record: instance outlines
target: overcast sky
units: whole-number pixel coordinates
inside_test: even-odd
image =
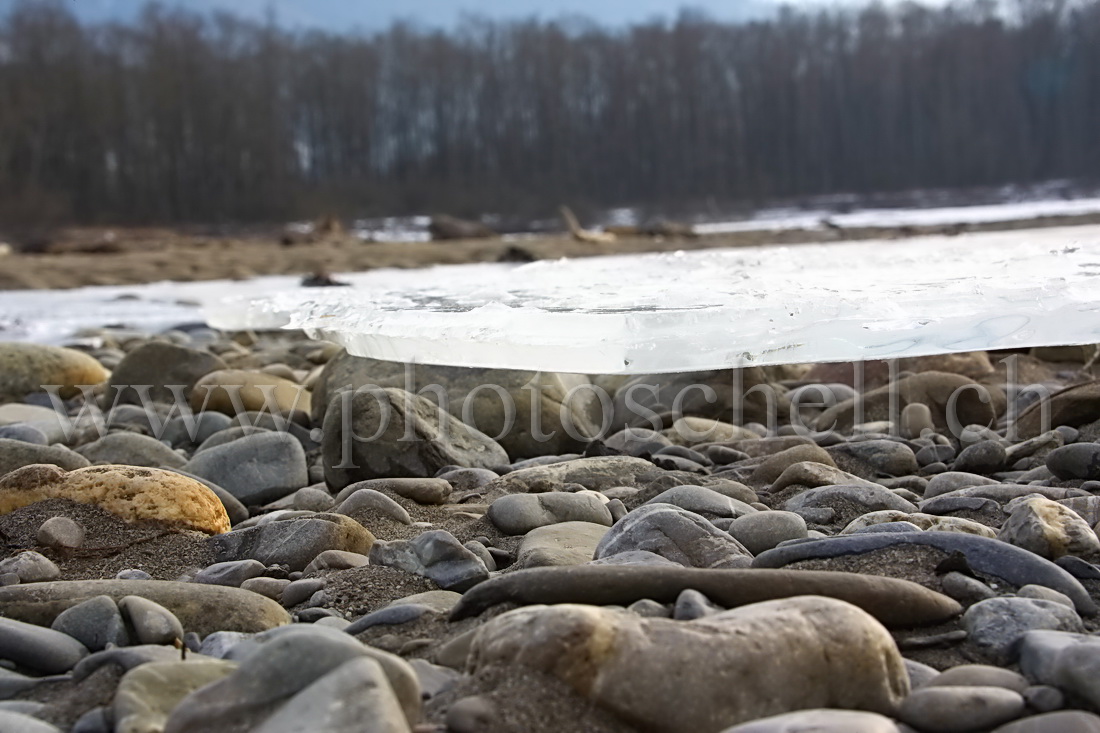
[[[616,0],[161,0],[162,4],[180,6],[199,11],[222,9],[261,19],[269,7],[274,9],[281,23],[292,26],[319,27],[331,30],[349,30],[357,27],[369,30],[384,28],[396,20],[411,20],[430,26],[449,26],[469,12],[492,18],[553,18],[572,15],[582,15],[602,23],[618,25],[647,21],[655,17],[674,18],[683,6],[698,9],[719,20],[736,20],[760,15],[776,5],[776,0]],[[144,3],[140,0],[63,0],[82,18],[87,20],[126,19],[133,18]],[[0,0],[0,11],[6,12],[17,0]],[[801,4],[815,0],[795,0]]]

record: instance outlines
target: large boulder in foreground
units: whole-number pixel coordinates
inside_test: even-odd
[[[160,469],[117,465],[93,466],[67,471],[52,465],[30,465],[12,472],[0,478],[0,515],[40,501],[57,498],[96,505],[128,521],[153,520],[216,535],[230,530],[230,521],[223,505],[215,493],[200,482],[177,473]]]
[[[474,637],[468,663],[469,672],[520,667],[560,679],[583,697],[630,723],[658,733],[712,733],[742,722],[807,708],[839,708],[893,714],[910,690],[905,664],[889,632],[871,616],[844,601],[814,596],[801,597],[760,603],[686,622],[642,617],[623,611],[580,605],[540,606],[511,611],[486,622]]]

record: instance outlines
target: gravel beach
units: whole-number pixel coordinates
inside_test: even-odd
[[[430,732],[577,731],[674,733],[1100,731],[1100,538],[1100,391],[1086,346],[956,354],[871,363],[798,365],[680,374],[618,377],[403,365],[349,356],[340,347],[292,332],[226,333],[193,327],[154,334],[107,328],[85,333],[78,348],[0,343],[0,731],[343,731]]]

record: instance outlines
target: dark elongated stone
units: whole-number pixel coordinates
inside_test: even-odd
[[[513,572],[490,579],[467,591],[452,612],[450,620],[458,620],[476,615],[496,604],[508,602],[524,605],[536,604],[579,603],[595,605],[627,605],[642,598],[672,604],[685,589],[695,589],[726,609],[758,602],[802,595],[819,595],[847,601],[863,609],[888,627],[901,628],[945,621],[961,613],[961,606],[954,600],[909,581],[843,572],[738,569],[726,570],[660,566],[584,565],[580,566],[539,568]]]
[[[781,568],[797,561],[861,554],[899,545],[918,545],[934,547],[948,553],[958,552],[963,554],[970,568],[978,572],[996,577],[1018,587],[1030,584],[1043,585],[1067,595],[1074,603],[1078,611],[1085,615],[1096,615],[1097,607],[1080,582],[1061,567],[1028,551],[1001,541],[976,535],[948,532],[928,531],[905,533],[851,535],[789,545],[768,551],[756,557],[753,563],[754,568]]]

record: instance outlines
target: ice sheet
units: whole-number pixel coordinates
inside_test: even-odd
[[[707,250],[650,255],[611,256],[510,265],[449,266],[416,271],[377,271],[353,277],[353,288],[289,289],[259,297],[237,296],[205,308],[210,325],[223,329],[295,327],[344,344],[352,354],[408,362],[614,374],[651,373],[796,362],[846,361],[1022,346],[1100,342],[1100,226],[1064,228],[885,241]]]

